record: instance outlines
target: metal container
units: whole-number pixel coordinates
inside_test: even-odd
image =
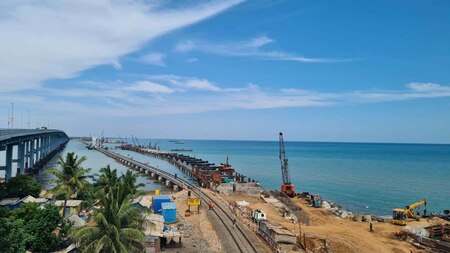
[[[165,202],[161,204],[162,206],[162,213],[165,223],[173,223],[177,221],[176,216],[176,207],[175,203],[171,202]]]
[[[158,195],[153,197],[153,209],[154,213],[161,213],[162,209],[162,203],[171,202],[172,200],[172,198],[168,195]]]

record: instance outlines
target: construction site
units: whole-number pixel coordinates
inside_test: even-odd
[[[263,190],[258,182],[236,171],[227,160],[219,165],[197,158],[182,154],[163,152],[154,148],[123,144],[119,148],[162,159],[176,166],[193,184],[186,182],[187,187],[179,187],[180,191],[173,193],[172,198],[177,207],[177,222],[170,225],[171,230],[179,232],[179,244],[171,243],[177,247],[166,246],[162,248],[168,252],[227,252],[234,246],[236,252],[384,252],[406,253],[414,252],[450,252],[450,226],[448,209],[439,215],[427,211],[427,201],[423,199],[404,207],[392,210],[392,216],[376,216],[366,213],[362,214],[343,210],[336,204],[323,200],[319,194],[312,195],[307,192],[298,192],[289,175],[289,165],[282,132],[279,136],[279,155],[282,183],[279,190]],[[118,158],[123,164],[148,174],[144,165],[127,162]],[[241,239],[228,240],[222,235],[226,232],[233,236],[236,232],[235,225],[239,228]],[[208,196],[193,208],[189,204],[189,199],[194,197],[200,199],[200,195]],[[239,247],[242,239],[249,245],[258,245],[258,250],[253,246]],[[172,182],[180,179],[175,175]]]

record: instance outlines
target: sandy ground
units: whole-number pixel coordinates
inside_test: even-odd
[[[190,217],[185,217],[185,212],[188,208],[187,203],[187,191],[185,190],[172,194],[173,198],[174,196],[177,209],[177,225],[183,227],[185,237],[182,240],[183,247],[181,248],[166,249],[165,252],[207,252],[216,253],[225,252],[217,234],[207,215],[208,210],[202,206],[200,209],[200,213],[197,213],[197,208],[191,208],[192,213]]]
[[[294,224],[289,220],[281,216],[277,209],[271,204],[263,202],[260,198],[242,195],[228,196],[221,194],[221,197],[228,202],[244,200],[251,204],[246,209],[261,209],[266,213],[269,220],[283,225],[298,235],[300,229],[306,236],[307,244],[323,245],[332,252],[341,253],[349,253],[353,252],[357,253],[390,252],[399,253],[420,252],[424,252],[417,249],[409,243],[397,240],[393,235],[396,231],[403,228],[389,223],[373,222],[373,226],[374,232],[369,232],[369,223],[365,222],[356,222],[349,219],[342,219],[330,214],[325,210],[321,208],[308,207],[303,199],[293,199],[295,203],[303,208],[309,215],[311,222],[309,226],[303,225],[300,228],[298,224]],[[421,225],[425,226],[433,224],[423,219],[419,222],[410,222],[409,225]],[[326,252],[321,250],[311,250],[314,252]]]

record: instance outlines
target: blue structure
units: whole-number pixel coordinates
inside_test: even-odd
[[[176,216],[176,207],[175,203],[171,202],[164,202],[166,203],[162,203],[162,213],[165,223],[173,223],[177,221]]]
[[[153,201],[153,207],[154,213],[161,213],[162,209],[162,203],[171,202],[172,202],[172,198],[170,196],[166,195],[156,195],[158,196],[154,196]]]
[[[15,176],[12,172],[14,162],[17,166],[17,173],[24,174],[26,169],[38,169],[44,164],[56,153],[63,148],[65,144],[69,141],[69,137],[62,130],[48,129],[0,129],[0,151],[6,151],[5,166],[0,166],[0,170],[5,170],[6,172],[5,181]],[[13,149],[16,149],[16,157],[13,157]]]

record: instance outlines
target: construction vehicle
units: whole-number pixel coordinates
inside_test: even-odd
[[[279,136],[279,144],[280,152],[279,156],[281,163],[281,168],[283,183],[281,187],[281,191],[290,197],[294,197],[295,193],[295,189],[294,184],[291,183],[290,178],[288,166],[288,160],[286,155],[283,137],[283,135],[280,131]]]
[[[252,212],[252,217],[251,217],[253,222],[255,223],[259,223],[261,221],[266,220],[266,214],[262,211],[259,209],[254,209]]]
[[[320,195],[318,194],[314,195],[312,197],[312,206],[316,208],[320,208],[322,204],[322,199]]]
[[[427,210],[426,205],[427,207],[427,202],[424,198],[422,200],[407,206],[403,209],[399,208],[393,209],[393,218],[392,223],[398,225],[402,225],[402,226],[406,225],[410,218],[411,219],[420,220],[420,206],[424,205],[424,215],[426,215]]]

